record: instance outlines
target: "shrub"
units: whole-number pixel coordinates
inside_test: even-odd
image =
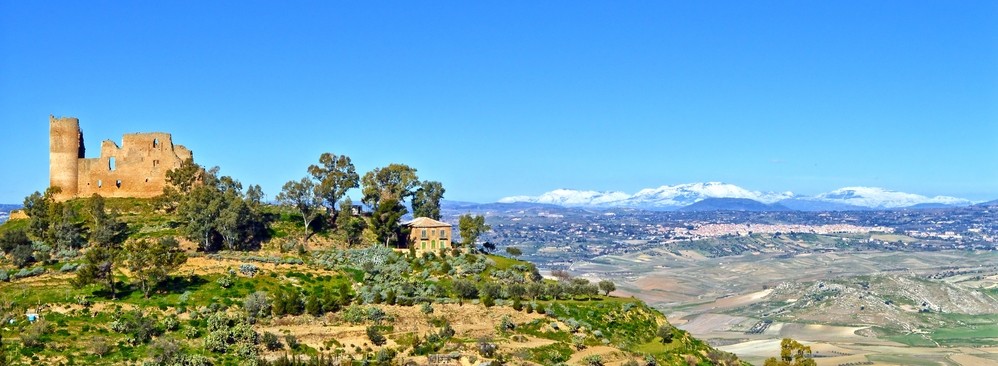
[[[495,356],[498,347],[490,338],[484,337],[479,339],[477,346],[480,355],[484,357],[491,358]]]
[[[300,344],[295,336],[288,333],[285,337],[285,342],[290,350],[297,350],[300,348]]]
[[[252,264],[244,263],[245,264],[241,264],[239,268],[239,272],[244,275],[251,277],[255,276],[259,270],[257,266]]]
[[[178,363],[183,355],[183,353],[179,343],[176,340],[169,338],[162,337],[155,340],[150,347],[153,355],[152,359],[155,364],[164,365],[170,365]]]
[[[228,347],[228,335],[223,331],[214,331],[216,332],[211,332],[205,337],[204,342],[204,348],[210,352],[221,353],[225,353]]]
[[[27,329],[20,333],[20,337],[25,347],[37,347],[42,345],[43,337],[49,330],[49,325],[47,321],[43,320],[38,320],[27,327]]]
[[[368,326],[366,329],[366,334],[368,338],[374,345],[379,346],[386,344],[386,338],[382,335],[380,331],[377,327],[373,326]]]
[[[262,342],[266,349],[270,351],[274,351],[282,349],[283,345],[280,340],[278,336],[274,334],[269,332],[265,332],[262,337]]]
[[[661,338],[663,344],[671,343],[673,338],[673,327],[668,324],[664,324],[658,327],[657,336]]]
[[[234,284],[234,280],[233,276],[229,275],[225,276],[223,276],[219,278],[216,282],[219,286],[226,289],[230,287]]]
[[[498,332],[505,332],[509,331],[514,330],[516,326],[515,324],[508,315],[503,315],[498,326]]]
[[[95,336],[89,339],[87,349],[93,354],[102,357],[107,354],[111,352],[111,347],[106,338],[99,336]]]
[[[171,315],[163,319],[162,326],[165,331],[176,331],[179,327],[179,322],[176,316]]]
[[[111,322],[110,326],[113,331],[127,335],[126,341],[133,346],[148,342],[153,336],[158,334],[158,330],[156,327],[157,321],[153,315],[146,316],[141,310],[133,310],[116,316],[116,319]]]
[[[421,306],[421,311],[425,314],[431,314],[435,311],[434,310],[432,306],[429,302],[423,302]]]
[[[266,292],[258,291],[247,295],[244,301],[243,307],[247,314],[251,318],[263,318],[269,315],[271,311],[271,304]]]
[[[597,354],[593,354],[595,355],[591,355],[584,357],[582,361],[587,365],[590,366],[602,366],[604,365],[602,356]]]
[[[184,329],[183,334],[186,338],[191,339],[195,339],[199,337],[200,337],[200,333],[198,329],[193,327],[189,327]]]

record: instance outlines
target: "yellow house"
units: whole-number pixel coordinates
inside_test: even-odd
[[[407,241],[407,245],[413,247],[418,252],[422,252],[426,251],[435,252],[441,249],[452,249],[452,225],[425,217],[418,217],[404,224],[411,230]]]

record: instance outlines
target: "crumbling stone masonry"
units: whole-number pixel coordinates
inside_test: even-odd
[[[183,161],[194,156],[192,152],[182,145],[174,145],[170,133],[142,133],[124,134],[120,148],[113,140],[106,140],[101,143],[100,157],[94,158],[85,158],[84,138],[77,118],[50,116],[50,187],[61,187],[61,192],[54,197],[60,201],[80,197],[90,197],[94,192],[106,197],[131,197],[148,198],[160,195],[166,183],[165,176],[167,171],[180,166]]]

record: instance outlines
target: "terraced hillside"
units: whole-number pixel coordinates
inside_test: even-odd
[[[273,207],[267,209],[273,219],[268,239],[256,250],[241,251],[187,252],[188,259],[145,297],[137,275],[120,265],[112,272],[118,287],[113,294],[106,285],[72,286],[89,248],[83,248],[78,256],[54,256],[19,270],[5,257],[0,284],[0,314],[4,323],[2,346],[12,364],[242,365],[247,364],[424,364],[443,361],[452,364],[597,365],[648,364],[707,364],[724,361],[737,363],[733,355],[720,352],[669,324],[663,314],[634,299],[602,295],[595,283],[579,278],[543,279],[531,263],[462,249],[417,256],[376,245],[345,246],[334,233],[322,233],[307,246],[290,246],[289,232],[297,229],[294,215]],[[106,201],[128,226],[128,240],[154,241],[177,235],[180,225],[173,216],[157,209],[151,201],[124,199]],[[29,226],[22,219],[0,226],[0,235]],[[37,314],[39,320],[31,321],[26,314]]]

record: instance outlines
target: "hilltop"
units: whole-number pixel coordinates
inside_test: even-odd
[[[113,273],[119,284],[115,300],[104,285],[72,286],[71,281],[85,261],[82,255],[42,261],[18,271],[5,259],[0,282],[0,313],[10,324],[4,332],[3,345],[16,364],[182,364],[189,365],[263,363],[334,364],[369,362],[376,364],[426,364],[430,357],[468,364],[621,364],[653,360],[659,364],[686,364],[687,359],[706,364],[710,358],[734,360],[734,356],[717,351],[685,332],[671,326],[663,315],[637,299],[608,296],[596,284],[580,278],[543,279],[531,263],[465,248],[419,254],[363,243],[348,246],[335,231],[320,231],[305,245],[293,245],[302,221],[290,209],[266,205],[260,209],[270,219],[267,238],[256,249],[200,251],[196,242],[181,240],[189,258],[146,298],[140,288],[136,274],[123,267]],[[172,214],[162,210],[156,200],[126,198],[105,200],[105,207],[127,225],[128,240],[154,241],[181,235],[184,225]],[[0,226],[0,235],[30,227],[30,220],[16,220]],[[89,200],[79,199],[65,203],[83,211]],[[31,323],[23,314],[36,310],[42,320]],[[659,329],[665,329],[668,341],[663,341]]]

